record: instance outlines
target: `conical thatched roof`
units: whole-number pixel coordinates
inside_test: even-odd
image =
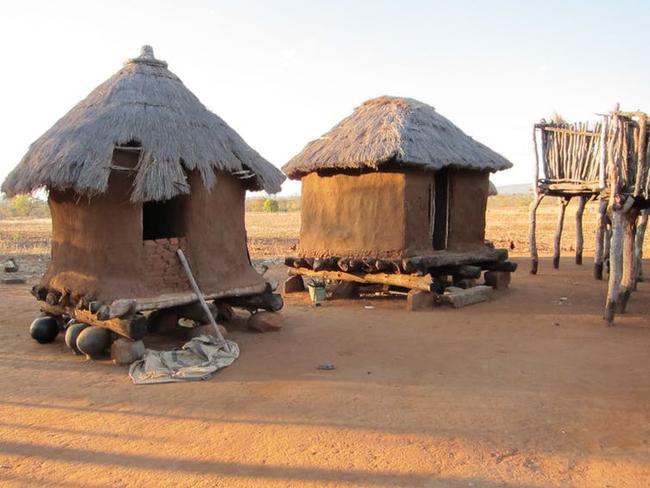
[[[365,102],[349,116],[320,138],[311,142],[282,168],[290,178],[298,178],[308,173],[320,170],[335,170],[371,168],[378,169],[387,164],[434,170],[446,167],[453,167],[494,171],[510,168],[512,164],[502,156],[468,136],[447,119],[436,112],[434,108],[414,99],[383,96]]]
[[[489,181],[489,185],[488,196],[494,196],[498,195],[498,191],[497,188],[492,181]]]
[[[135,201],[163,200],[189,191],[185,171],[198,169],[207,188],[211,188],[215,181],[215,170],[233,172],[249,170],[254,176],[258,187],[272,193],[279,191],[285,176],[255,151],[219,117],[208,110],[167,67],[167,63],[154,58],[152,49],[145,45],[139,57],[128,60],[120,70],[79,103],[33,144],[20,163],[6,179],[1,189],[9,195],[29,192],[40,187],[72,189],[85,195],[106,192],[113,152],[116,146],[136,143],[141,149],[131,199]]]

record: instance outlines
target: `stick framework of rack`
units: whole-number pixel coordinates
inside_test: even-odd
[[[603,272],[609,270],[609,282],[605,318],[612,324],[616,310],[624,313],[630,294],[641,274],[642,248],[650,203],[650,149],[648,143],[649,131],[646,112],[622,112],[618,109],[602,116],[602,120],[596,124],[541,121],[534,125],[533,138],[535,161],[534,197],[530,207],[530,233],[531,273],[536,274],[538,270],[538,255],[536,241],[536,212],[544,197],[558,197],[558,220],[554,238],[553,267],[559,268],[561,241],[566,209],[572,197],[580,199],[576,214],[576,264],[582,264],[583,238],[582,220],[587,201],[599,201],[599,207],[595,242],[594,275],[596,279],[603,279]]]

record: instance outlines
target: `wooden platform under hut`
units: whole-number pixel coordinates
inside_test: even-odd
[[[408,257],[396,260],[383,259],[333,258],[312,258],[286,257],[285,262],[290,277],[285,283],[284,293],[293,293],[305,290],[304,283],[296,281],[296,277],[314,278],[334,284],[352,283],[362,286],[382,285],[382,291],[405,295],[409,292],[425,292],[430,298],[431,304],[446,302],[445,292],[471,288],[485,284],[494,288],[506,288],[510,281],[510,274],[517,269],[518,264],[508,261],[508,250],[486,246],[484,250],[475,252],[455,252],[439,251],[429,255]],[[354,289],[354,295],[358,295],[359,289]],[[408,301],[407,307],[412,309]]]

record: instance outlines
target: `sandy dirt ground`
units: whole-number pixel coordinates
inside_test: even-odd
[[[650,485],[650,284],[644,282],[613,329],[604,326],[600,316],[606,287],[591,278],[590,260],[581,268],[565,260],[558,272],[544,259],[539,276],[528,275],[524,266],[515,274],[512,287],[491,301],[459,310],[443,308],[406,314],[401,299],[371,299],[330,302],[313,309],[303,294],[287,300],[283,331],[261,335],[249,332],[240,324],[230,327],[231,337],[241,345],[241,358],[208,382],[146,386],[132,386],[125,369],[106,361],[92,362],[71,354],[60,336],[54,344],[40,345],[29,338],[27,329],[38,308],[25,285],[0,287],[0,485],[61,487],[258,486],[294,486],[531,487],[546,486],[637,487]],[[336,363],[333,372],[315,369],[324,360]],[[269,272],[278,278],[284,273],[279,265]]]

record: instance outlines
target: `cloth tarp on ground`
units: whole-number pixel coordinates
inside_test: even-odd
[[[201,335],[184,344],[181,349],[165,351],[146,350],[143,358],[131,364],[129,371],[129,375],[135,384],[150,384],[202,380],[206,380],[212,377],[218,370],[226,367],[233,363],[239,356],[239,347],[235,342],[227,340],[223,341],[214,336]]]

